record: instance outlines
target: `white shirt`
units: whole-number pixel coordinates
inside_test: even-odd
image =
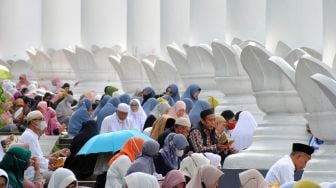
[[[128,117],[124,120],[120,120],[117,115],[116,113],[112,114],[112,115],[105,117],[102,123],[100,134],[105,133],[107,133],[122,130],[136,130],[140,131],[135,125],[133,121],[133,120]]]
[[[285,155],[285,156],[278,160],[269,170],[266,175],[265,180],[270,184],[278,183],[281,185],[288,182],[294,181],[294,175],[295,167],[293,162],[289,155]]]
[[[124,187],[124,178],[126,174],[128,169],[131,165],[132,163],[130,159],[125,155],[121,155],[112,163],[108,170],[107,174],[105,187],[108,188],[120,188]]]
[[[28,128],[27,127],[19,139],[18,143],[25,143],[29,145],[29,150],[30,150],[32,154],[31,155],[32,157],[36,157],[40,159],[40,169],[41,173],[48,171],[48,167],[49,161],[48,159],[44,157],[39,141],[39,138],[37,134],[30,129]],[[25,176],[29,179],[33,178],[35,173],[33,168],[30,167],[26,170],[25,175]]]

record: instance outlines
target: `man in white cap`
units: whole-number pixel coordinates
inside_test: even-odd
[[[24,144],[28,144],[32,157],[37,157],[35,158],[39,159],[40,165],[40,170],[42,174],[47,179],[50,174],[49,169],[53,168],[52,162],[48,162],[51,158],[52,160],[61,156],[66,157],[70,155],[70,150],[68,149],[64,149],[56,152],[52,154],[47,157],[44,157],[45,155],[42,151],[39,141],[40,136],[43,134],[47,126],[46,122],[45,122],[43,114],[40,111],[37,110],[29,112],[26,118],[27,123],[27,127],[21,136],[18,142]],[[25,177],[26,177],[31,180],[34,178],[34,168],[30,167],[25,171]]]
[[[128,105],[124,103],[120,103],[115,113],[111,115],[104,118],[101,128],[100,133],[105,133],[117,131],[122,130],[136,130],[141,131],[136,128],[135,124],[132,119],[128,117],[128,113],[130,109],[129,105]]]
[[[180,117],[176,119],[174,126],[167,130],[161,134],[159,135],[158,140],[159,144],[161,149],[163,147],[165,138],[171,133],[182,134],[187,138],[188,137],[191,126],[191,122],[190,122],[189,118],[185,117]]]

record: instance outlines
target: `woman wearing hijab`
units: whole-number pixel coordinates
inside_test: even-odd
[[[155,176],[140,172],[136,172],[129,175],[124,178],[125,179],[126,187],[129,188],[160,188],[160,186]]]
[[[78,134],[82,127],[82,123],[87,121],[90,120],[90,116],[89,113],[91,106],[92,102],[88,99],[83,99],[83,100],[79,102],[79,104],[77,108],[74,112],[70,119],[68,126],[68,134],[72,136],[76,136]]]
[[[166,89],[166,95],[169,95],[175,102],[180,100],[180,97],[178,87],[176,84],[170,84]]]
[[[14,147],[10,147],[0,163],[0,168],[7,172],[9,181],[9,186],[15,188],[21,188],[25,187],[31,188],[29,187],[38,188],[42,188],[44,183],[44,179],[40,173],[40,168],[38,160],[37,161],[35,157],[34,160],[36,164],[34,166],[35,170],[35,174],[34,181],[32,182],[28,180],[24,179],[24,172],[28,167],[30,164],[31,151],[22,147],[18,146],[12,146]]]
[[[164,188],[185,188],[186,186],[186,181],[184,176],[180,170],[174,170],[176,169],[169,171],[165,177],[164,181],[163,182],[161,187]]]
[[[129,95],[125,93],[126,94],[123,94],[119,97],[120,103],[130,104],[131,99]]]
[[[115,111],[116,113],[117,108],[120,103],[120,101],[119,99],[115,97],[111,97],[108,101],[106,105],[104,105],[97,115],[97,129],[99,133],[104,119],[106,117],[113,114]]]
[[[194,103],[198,100],[198,97],[201,91],[201,89],[199,85],[195,84],[191,84],[191,86],[190,84],[184,93],[182,97],[182,99],[186,98],[190,98]]]
[[[142,105],[144,110],[146,114],[147,115],[151,114],[150,113],[155,107],[159,102],[158,100],[154,98],[151,98],[147,100],[146,103],[145,103]]]
[[[137,99],[132,99],[130,102],[130,112],[128,114],[131,119],[133,119],[134,123],[138,130],[143,130],[143,129],[147,116],[143,109],[139,100]]]
[[[192,154],[182,160],[180,164],[180,169],[179,169],[185,177],[187,183],[189,182],[191,178],[192,178],[196,175],[198,168],[204,165],[210,165],[210,161],[209,159],[205,157],[203,153],[192,153]]]
[[[145,141],[142,148],[142,152],[130,167],[128,168],[127,175],[131,174],[135,172],[141,172],[153,175],[156,171],[153,158],[159,151],[159,143],[153,140],[148,140],[146,141]]]
[[[250,169],[243,172],[239,173],[239,177],[241,185],[241,188],[268,188],[268,185],[266,181],[265,181],[263,176],[258,170],[254,169]]]
[[[151,130],[150,137],[156,140],[158,140],[159,136],[160,135],[166,130],[174,126],[175,122],[175,119],[165,114],[161,116],[155,121]]]
[[[168,115],[174,118],[175,119],[179,118],[180,117],[185,117],[187,116],[186,111],[186,104],[182,101],[177,101],[170,109],[168,113]]]
[[[60,79],[59,77],[54,77],[51,81],[53,87],[54,85],[55,89],[52,91],[55,93],[57,93],[61,91],[62,90],[64,89],[62,89],[63,83]]]
[[[19,91],[20,91],[24,88],[27,88],[30,84],[30,82],[28,80],[26,75],[25,74],[21,74],[19,77],[19,81],[16,85],[16,89]]]
[[[9,180],[8,175],[4,170],[0,169],[0,187],[2,187],[7,188],[9,184]]]
[[[181,100],[186,104],[186,114],[189,114],[194,104],[192,100],[188,98],[185,98]]]
[[[193,127],[197,126],[201,119],[200,114],[203,111],[207,109],[209,109],[211,108],[210,104],[206,101],[200,100],[198,100],[194,105],[192,109],[189,114],[189,118],[192,125],[192,127]]]
[[[233,142],[232,146],[233,148],[239,151],[246,149],[252,144],[252,138],[255,130],[257,126],[257,124],[254,118],[251,113],[247,111],[244,111],[239,114],[239,118],[237,123],[234,129],[232,130],[231,135],[231,139],[235,141]]]
[[[112,98],[108,95],[104,95],[99,104],[96,108],[92,116],[93,119],[95,119],[101,110],[107,103],[110,98]]]
[[[54,171],[50,179],[48,186],[48,188],[74,188],[78,187],[78,183],[76,178],[73,172],[68,169],[64,168],[59,168],[55,171]]]
[[[159,154],[155,160],[155,162],[156,172],[165,176],[169,171],[174,169],[178,169],[181,161],[184,154],[184,150],[189,144],[185,136],[181,134],[170,133],[166,138],[164,142],[164,145],[162,149],[160,149]]]
[[[218,182],[221,177],[224,173],[217,168],[211,165],[203,165],[205,166],[201,166],[198,170],[196,176],[193,177],[187,185],[186,187],[189,188],[213,188],[218,187]]]
[[[149,98],[155,98],[155,94],[156,96],[154,89],[150,87],[145,87],[147,88],[144,88],[142,92],[143,98],[142,106],[143,105],[144,105]]]
[[[70,148],[71,156],[67,157],[64,164],[64,168],[70,169],[75,175],[78,179],[84,179],[92,175],[97,158],[97,154],[82,155],[76,156],[76,155],[85,143],[91,138],[97,135],[98,133],[96,123],[94,120],[88,120],[90,121],[83,122],[82,127],[80,131],[74,138],[71,144],[69,150]],[[89,161],[91,162],[84,165],[83,166],[83,161]]]
[[[168,113],[170,109],[170,105],[168,103],[164,102],[160,103],[158,103],[155,107],[150,113],[147,117],[146,121],[145,122],[144,129],[149,128],[147,127],[152,127],[154,122],[160,117],[164,114],[166,114]]]
[[[105,187],[108,188],[122,188],[124,187],[124,183],[123,179],[132,163],[136,158],[137,155],[141,153],[143,146],[144,141],[142,138],[138,137],[133,137],[128,140],[120,151],[120,152],[113,156],[109,162],[109,168],[107,174]]]
[[[72,95],[66,95],[62,100],[57,106],[56,108],[56,112],[58,120],[61,124],[65,124],[68,125],[70,118],[72,115],[73,111],[71,107],[72,102],[73,104],[74,99]]]
[[[44,101],[40,101],[37,106],[37,110],[38,110],[44,115],[44,119],[47,124],[47,129],[46,127],[45,134],[48,135],[59,135],[62,130],[61,125],[58,121],[57,118],[56,113],[52,108],[48,107],[46,102]]]

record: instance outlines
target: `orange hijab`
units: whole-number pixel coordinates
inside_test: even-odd
[[[108,163],[109,166],[113,165],[112,164],[119,156],[124,155],[128,156],[132,162],[136,159],[136,155],[137,153],[141,153],[142,149],[142,148],[144,141],[142,138],[138,137],[133,137],[128,140],[127,141],[123,147],[120,151],[120,152],[113,156]]]

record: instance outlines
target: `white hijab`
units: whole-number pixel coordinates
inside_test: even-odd
[[[155,176],[151,175],[141,172],[135,172],[129,175],[124,178],[128,188],[160,188],[160,186]]]
[[[255,130],[257,126],[257,124],[254,118],[251,113],[247,111],[244,111],[239,114],[239,119],[235,128],[232,130],[231,135],[231,139],[235,140],[234,141],[233,145],[232,143],[233,148],[234,148],[239,151],[247,148],[252,144],[252,138]]]
[[[195,176],[198,168],[204,165],[210,165],[210,160],[207,158],[201,153],[192,153],[191,155],[183,159],[180,164],[180,169],[179,169],[182,173],[182,174],[191,178]]]
[[[76,178],[72,171],[68,170],[70,169],[63,168],[59,168],[55,171],[54,171],[50,179],[48,186],[48,188],[64,188],[70,184],[74,181],[76,181],[77,187],[78,187],[77,179]]]
[[[0,176],[4,176],[6,179],[6,188],[7,188],[9,184],[9,180],[8,175],[3,169],[0,169]]]
[[[265,180],[263,176],[258,170],[254,169],[250,169],[243,172],[239,173],[239,178],[241,183],[241,187],[244,188],[268,188],[267,182]]]
[[[130,101],[130,105],[134,102],[136,102],[138,105],[138,110],[137,112],[133,112],[130,108],[129,115],[129,117],[134,120],[135,125],[138,129],[139,130],[143,130],[144,124],[146,120],[147,116],[145,112],[142,107],[140,102],[139,99],[133,99]]]

